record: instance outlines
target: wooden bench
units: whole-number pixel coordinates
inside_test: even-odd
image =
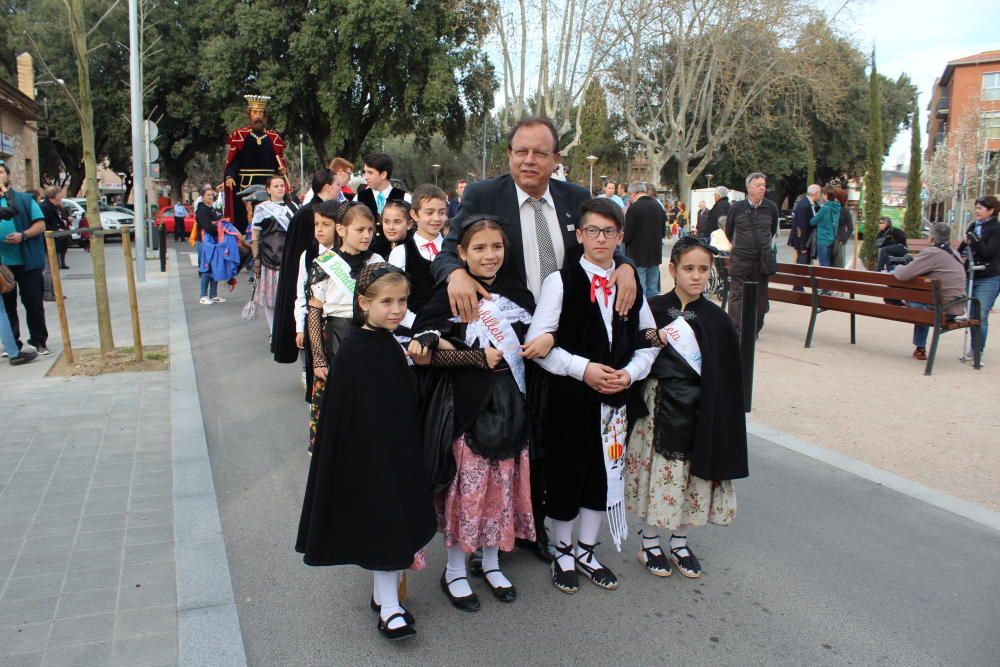
[[[809,266],[808,270],[811,284],[809,295],[811,312],[805,344],[807,348],[811,347],[817,318],[821,312],[838,311],[850,314],[851,345],[856,343],[856,327],[855,320],[857,315],[928,326],[932,337],[924,375],[931,375],[939,338],[942,333],[970,328],[979,333],[979,302],[967,296],[948,302],[944,301],[940,281],[921,278],[902,282],[889,273]],[[949,319],[944,311],[959,304],[971,304],[972,318]],[[927,304],[927,309],[885,303],[884,300]],[[882,302],[855,299],[858,294],[883,300]],[[974,368],[980,368],[980,356],[977,352],[974,359]],[[832,293],[845,293],[846,297]]]

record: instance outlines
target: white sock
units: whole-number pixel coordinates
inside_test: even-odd
[[[264,308],[265,312],[265,316],[267,323],[269,334],[273,331],[274,308],[266,306]]]
[[[512,583],[506,578],[500,570],[499,559],[499,547],[483,547],[483,558],[482,563],[485,576],[493,588],[508,588],[512,587]],[[491,570],[497,570],[492,573]]]
[[[374,571],[374,596],[377,604],[381,604],[380,616],[383,621],[396,614],[401,614],[403,610],[399,603],[398,596],[398,571]],[[387,627],[392,630],[406,625],[405,621],[400,617],[389,622]]]
[[[683,534],[672,533],[671,535],[669,544],[670,550],[687,547],[687,541],[686,530]],[[681,553],[682,556],[687,554]]]
[[[447,584],[452,595],[460,598],[468,596],[472,594],[472,590],[466,578],[467,576],[466,555],[458,544],[447,548],[448,558],[448,562],[445,573],[446,582],[455,582]]]
[[[574,520],[564,521],[552,519],[552,528],[556,546],[565,548],[572,546],[573,542],[572,534],[573,530]],[[575,570],[575,563],[572,556],[560,554],[557,558],[557,563],[561,571],[571,571]]]
[[[605,513],[605,512],[582,508],[580,510],[580,524],[578,534],[578,542],[592,546],[597,544],[597,538]],[[589,567],[596,569],[602,567],[596,556],[596,554],[585,558],[583,562]],[[576,554],[578,558],[583,554],[583,550],[577,545]]]
[[[642,547],[645,549],[651,549],[661,547],[659,536],[659,528],[648,523],[644,525],[641,536],[642,536]],[[662,547],[660,551],[662,554]]]

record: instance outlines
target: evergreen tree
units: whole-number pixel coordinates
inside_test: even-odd
[[[585,158],[590,155],[598,156],[599,160],[595,165],[595,187],[599,187],[601,181],[596,177],[600,174],[610,174],[622,159],[622,150],[615,136],[609,119],[604,88],[595,78],[588,87],[583,100],[584,107],[581,113],[580,138],[579,144],[575,146],[568,157],[569,178],[573,181],[589,187],[590,169]]]
[[[921,194],[922,187],[921,176],[921,154],[919,120],[919,111],[916,98],[914,96],[911,126],[911,152],[906,195],[906,208],[903,223],[903,228],[907,238],[919,238],[921,234],[922,205]]]
[[[866,169],[863,181],[864,211],[864,238],[860,251],[860,256],[866,267],[870,269],[874,268],[877,260],[877,249],[875,244],[882,203],[882,168],[884,149],[882,134],[882,116],[880,91],[874,49],[871,58],[871,70],[869,80],[869,124],[866,159]]]

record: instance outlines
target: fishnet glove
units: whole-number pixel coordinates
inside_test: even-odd
[[[440,340],[440,334],[436,331],[425,331],[413,337],[412,340],[414,340],[424,347],[432,350],[437,348]]]
[[[307,312],[306,323],[312,358],[312,364],[314,368],[327,368],[328,366],[322,332],[322,309],[314,306],[309,306]]]
[[[663,347],[663,343],[659,336],[659,330],[652,328],[639,330],[639,347],[642,348]]]
[[[434,350],[430,365],[442,367],[473,367],[485,369],[489,369],[486,357],[486,352],[482,349],[474,350]]]
[[[261,273],[261,264],[259,260],[259,240],[255,239],[251,241],[251,246],[254,275],[259,278]]]

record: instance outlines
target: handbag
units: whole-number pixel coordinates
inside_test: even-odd
[[[6,294],[14,290],[16,284],[13,272],[5,265],[0,264],[0,294]]]

